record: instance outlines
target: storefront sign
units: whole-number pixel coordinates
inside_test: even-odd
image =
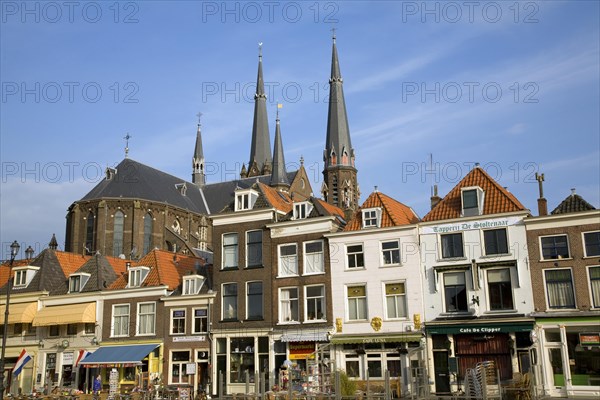
[[[63,361],[63,365],[72,365],[73,363],[73,352],[64,352],[62,356]]]
[[[448,233],[480,229],[485,229],[505,227],[515,225],[521,221],[521,218],[512,217],[508,218],[488,220],[473,221],[451,224],[432,226],[425,226],[421,228],[421,234],[444,233]]]
[[[187,363],[186,366],[186,374],[189,375],[194,375],[196,372],[196,364],[194,363]]]
[[[289,359],[305,359],[311,356],[311,354],[315,352],[315,342],[308,342],[292,342],[288,343],[289,349]],[[315,358],[313,354],[311,358]]]
[[[173,342],[190,342],[205,341],[207,337],[203,336],[175,336],[177,337],[173,337]]]
[[[499,333],[522,332],[529,332],[533,327],[533,322],[529,323],[483,324],[468,324],[442,325],[426,326],[425,328],[428,334],[476,334]]]
[[[583,346],[600,346],[600,333],[580,333],[579,336],[580,345]]]

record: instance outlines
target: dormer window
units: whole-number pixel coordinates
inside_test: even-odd
[[[204,279],[201,275],[191,275],[183,277],[183,295],[194,295],[198,294],[202,286]]]
[[[381,208],[371,208],[362,210],[363,228],[372,228],[381,226]]]
[[[303,202],[299,203],[295,203],[294,205],[293,216],[294,219],[303,219],[307,218],[310,213],[311,212],[313,207],[311,203],[309,202]]]
[[[236,191],[235,211],[249,210],[253,208],[255,202],[258,197],[258,193],[253,190],[245,190],[243,191]]]
[[[178,191],[179,191],[182,196],[186,196],[187,186],[185,182],[184,183],[176,184],[175,186]]]
[[[77,274],[72,274],[69,278],[69,292],[72,293],[80,292],[86,284],[90,276],[90,274],[84,273],[81,273]]]
[[[113,168],[107,167],[105,171],[106,180],[112,180],[113,178],[117,173],[117,169]]]
[[[15,273],[13,280],[13,286],[16,288],[22,288],[27,287],[32,280],[36,273],[39,267],[27,266],[23,266],[25,267],[20,267],[14,268]]]
[[[483,211],[484,191],[479,187],[468,187],[461,189],[462,216],[472,216],[481,215]]]
[[[128,287],[140,287],[142,283],[147,275],[149,271],[149,267],[136,267],[138,268],[133,268],[129,270],[129,280]]]

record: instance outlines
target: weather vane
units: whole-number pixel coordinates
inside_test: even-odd
[[[129,139],[133,137],[131,136],[128,132],[124,138],[126,141],[125,153],[125,157],[128,158],[129,147],[128,146]]]
[[[262,50],[263,42],[259,42],[258,44],[259,48],[259,57],[262,57]]]
[[[332,37],[335,42],[336,36],[335,31],[336,33],[336,28],[334,27],[331,29],[332,33]]]
[[[198,126],[202,125],[201,124],[201,118],[203,114],[202,112],[198,112],[196,115],[198,118]]]

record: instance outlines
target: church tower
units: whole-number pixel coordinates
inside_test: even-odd
[[[203,153],[202,141],[201,134],[201,126],[200,121],[198,122],[195,149],[192,161],[193,170],[192,173],[192,183],[196,184],[197,186],[202,187],[206,184],[205,175],[205,161]]]
[[[267,98],[265,93],[262,66],[262,44],[259,44],[259,59],[255,98],[255,103],[250,158],[247,171],[245,171],[244,165],[241,172],[241,178],[271,174],[272,157],[266,105]]]
[[[360,193],[357,178],[357,170],[355,166],[355,153],[351,143],[349,128],[343,91],[343,80],[341,76],[336,45],[336,38],[334,33],[333,40],[331,75],[329,82],[330,86],[326,143],[323,155],[324,163],[322,193],[325,201],[344,210],[347,221],[358,207]]]

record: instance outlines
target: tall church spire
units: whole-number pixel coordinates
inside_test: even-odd
[[[192,182],[198,186],[202,187],[206,184],[205,177],[205,161],[203,153],[200,118],[202,114],[198,112],[198,118],[197,133],[194,153],[192,161],[193,170],[192,175]]]
[[[264,83],[262,67],[262,43],[259,43],[259,60],[255,99],[254,118],[252,132],[252,140],[248,172],[248,177],[267,174],[270,172],[272,160],[269,129],[266,106],[266,96],[264,88]]]
[[[277,111],[275,137],[273,159],[273,169],[272,169],[270,185],[279,190],[288,190],[290,185],[287,177],[287,173],[285,163],[280,127],[279,111]],[[280,104],[278,104],[279,109]]]
[[[351,143],[350,134],[343,91],[343,81],[340,71],[335,32],[333,37],[331,75],[329,81],[330,87],[326,142],[323,156],[324,164],[324,183],[322,187],[322,192],[326,201],[343,209],[348,219],[358,207],[359,191],[357,180],[357,171],[355,167],[355,154]]]

